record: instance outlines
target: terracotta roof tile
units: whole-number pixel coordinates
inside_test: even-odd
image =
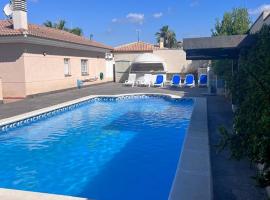
[[[140,41],[141,42],[135,42],[127,44],[122,45],[114,48],[114,52],[151,52],[156,49],[160,49],[159,48],[154,46],[154,45]]]
[[[81,36],[78,36],[68,32],[52,28],[50,28],[43,26],[31,24],[28,25],[28,31],[22,29],[20,30],[14,30],[13,28],[13,24],[11,20],[0,20],[0,37],[3,36],[8,36],[23,35],[26,31],[27,35],[42,38],[56,40],[60,41],[73,43],[83,45],[90,46],[112,50],[114,48],[111,47],[86,38]]]

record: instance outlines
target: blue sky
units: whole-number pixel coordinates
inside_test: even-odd
[[[182,38],[188,37],[209,36],[217,18],[222,18],[223,13],[237,7],[248,7],[253,22],[263,8],[270,8],[270,2],[265,0],[116,0],[110,1],[106,0],[28,0],[29,21],[32,23],[41,24],[46,20],[57,21],[60,19],[64,19],[68,22],[67,26],[72,27],[78,26],[82,28],[86,37],[93,33],[95,40],[114,46],[130,42],[136,41],[137,37],[136,30],[140,30],[140,39],[147,42],[155,43],[155,34],[162,25],[167,25],[176,32],[178,40],[182,40]],[[9,0],[0,0],[0,6],[4,6]],[[2,15],[2,19],[6,18]]]

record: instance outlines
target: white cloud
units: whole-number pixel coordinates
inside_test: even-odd
[[[129,21],[127,22],[139,24],[143,24],[144,20],[144,14],[138,13],[129,13],[128,15],[127,13],[126,19]]]
[[[194,7],[199,6],[199,2],[200,1],[194,0],[190,3],[190,7]]]
[[[261,14],[264,10],[270,10],[270,4],[264,4],[254,9],[249,9],[248,11],[250,15],[257,15]]]
[[[113,18],[112,21],[114,23],[116,23],[120,21],[116,18]]]
[[[162,17],[163,15],[163,13],[161,12],[157,13],[155,13],[154,12],[153,17],[157,19]]]

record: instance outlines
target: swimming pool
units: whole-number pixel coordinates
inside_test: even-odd
[[[166,97],[148,96],[144,95],[124,98],[96,98],[92,101],[73,108],[62,111],[52,116],[18,126],[6,131],[2,131],[0,138],[0,187],[6,188],[50,193],[67,195],[90,198],[99,200],[122,199],[167,199],[172,185],[184,138],[189,124],[193,106],[193,99],[174,100]]]

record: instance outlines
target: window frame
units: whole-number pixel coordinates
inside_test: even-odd
[[[88,59],[81,59],[81,75],[84,76],[88,76],[89,74],[89,63]],[[83,67],[83,62],[85,62],[85,64]]]
[[[70,77],[71,75],[71,69],[70,58],[64,58],[64,76],[66,77]],[[67,68],[68,66],[67,70],[67,74],[66,71],[66,64],[68,65]],[[67,64],[66,62],[67,60]]]

